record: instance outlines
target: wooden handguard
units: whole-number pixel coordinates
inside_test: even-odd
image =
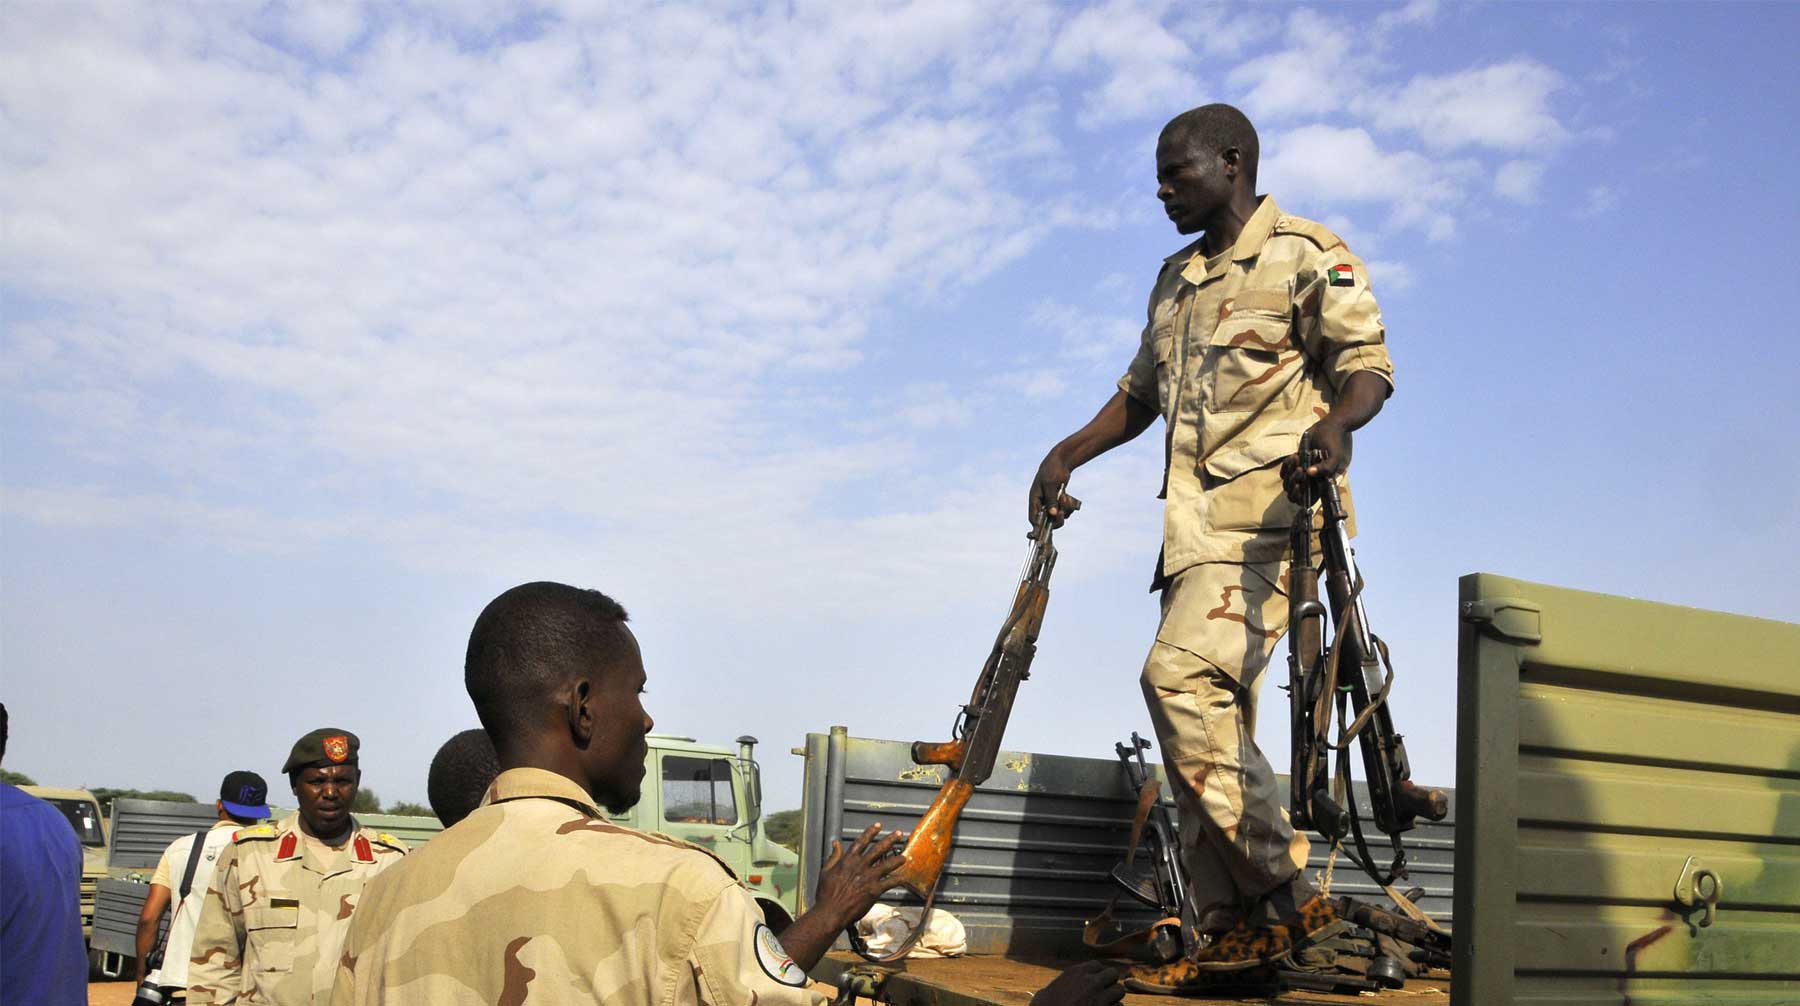
[[[904,887],[923,898],[933,889],[946,863],[958,818],[972,795],[973,786],[964,780],[952,779],[945,784],[910,835],[902,853],[905,864],[895,876],[896,886]]]
[[[955,741],[933,744],[921,741],[913,744],[911,748],[911,757],[916,765],[947,765],[953,772],[960,768],[966,749],[963,741]]]

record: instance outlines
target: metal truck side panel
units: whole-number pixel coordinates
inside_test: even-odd
[[[1800,626],[1551,587],[1475,573],[1460,584],[1458,786],[1467,803],[1456,833],[1463,866],[1456,893],[1457,960],[1453,1004],[1764,1004],[1800,1002]]]
[[[958,826],[937,902],[965,925],[972,954],[1078,951],[1083,922],[1097,914],[1116,890],[1108,874],[1124,855],[1135,800],[1117,760],[1001,752],[993,776],[976,790]],[[808,734],[802,859],[804,890],[814,890],[823,851],[833,839],[848,840],[874,821],[889,829],[908,830],[928,806],[944,776],[943,768],[915,766],[907,743],[851,737],[839,727],[830,735]],[[1427,886],[1424,910],[1443,917],[1451,900],[1455,795],[1447,822],[1423,826],[1405,835],[1415,883]],[[1333,888],[1336,893],[1379,898],[1375,886],[1340,858]],[[1128,899],[1121,899],[1117,914],[1125,926],[1147,925],[1153,919]],[[1321,846],[1310,865],[1316,871],[1324,866],[1327,850]],[[1367,796],[1359,785],[1359,806],[1366,814]],[[894,903],[918,903],[909,894]]]

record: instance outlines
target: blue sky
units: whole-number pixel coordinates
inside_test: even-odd
[[[714,740],[759,735],[773,805],[797,805],[801,737],[840,722],[866,737],[941,738],[985,655],[1022,558],[1024,490],[1042,452],[1094,412],[1131,356],[1159,259],[1181,245],[1153,200],[1153,136],[1171,114],[1209,100],[1239,103],[1262,132],[1262,186],[1288,210],[1328,222],[1369,262],[1397,367],[1397,395],[1357,441],[1355,479],[1370,613],[1401,673],[1394,702],[1421,779],[1453,779],[1455,578],[1474,570],[1792,621],[1800,618],[1796,365],[1785,336],[1800,283],[1785,247],[1799,214],[1792,5],[1370,5],[1232,8],[1169,3],[669,5],[81,5],[25,1],[0,12],[0,686],[14,722],[7,765],[50,782],[206,791],[231,767],[274,773],[293,738],[326,722],[362,735],[366,783],[388,799],[422,799],[430,753],[474,717],[459,683],[467,627],[489,597],[524,579],[559,579],[608,591],[632,610],[660,729]],[[1146,436],[1076,474],[1086,508],[1068,528],[1034,675],[1022,691],[1008,747],[1107,757],[1112,741],[1149,726],[1134,681],[1153,629],[1160,437]],[[1265,685],[1264,745],[1284,768],[1283,694]]]

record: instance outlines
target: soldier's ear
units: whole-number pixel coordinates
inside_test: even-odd
[[[1224,172],[1227,177],[1233,177],[1242,169],[1242,152],[1238,147],[1232,146],[1224,149],[1219,155],[1224,166]]]
[[[593,687],[589,679],[584,677],[575,681],[567,694],[567,716],[571,736],[578,747],[585,748],[593,737],[595,725],[591,704],[594,700]]]

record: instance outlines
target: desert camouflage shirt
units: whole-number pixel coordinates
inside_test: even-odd
[[[297,814],[276,823],[240,829],[218,858],[194,934],[188,971],[188,1004],[270,1004],[274,1006],[322,1006],[329,1001],[333,973],[349,923],[368,881],[405,857],[405,845],[392,836],[353,823],[350,837],[336,848],[302,834]]]
[[[1300,436],[1326,413],[1351,373],[1367,370],[1393,381],[1380,312],[1370,289],[1366,265],[1323,225],[1282,213],[1273,198],[1265,195],[1231,249],[1207,260],[1196,242],[1166,259],[1152,294],[1139,348],[1118,387],[1162,415],[1167,426],[1163,574],[1170,577],[1196,563],[1210,561],[1263,561],[1279,557],[1286,547],[1286,537],[1269,531],[1289,528],[1296,510],[1282,492],[1278,462],[1296,452]]]
[[[720,861],[697,846],[609,823],[587,791],[563,776],[533,768],[515,768],[496,778],[482,807],[434,839],[367,890],[345,944],[332,999],[334,1006],[390,1004],[500,1004],[532,1006],[564,1004],[816,1004],[824,1002],[766,925],[752,896]]]

